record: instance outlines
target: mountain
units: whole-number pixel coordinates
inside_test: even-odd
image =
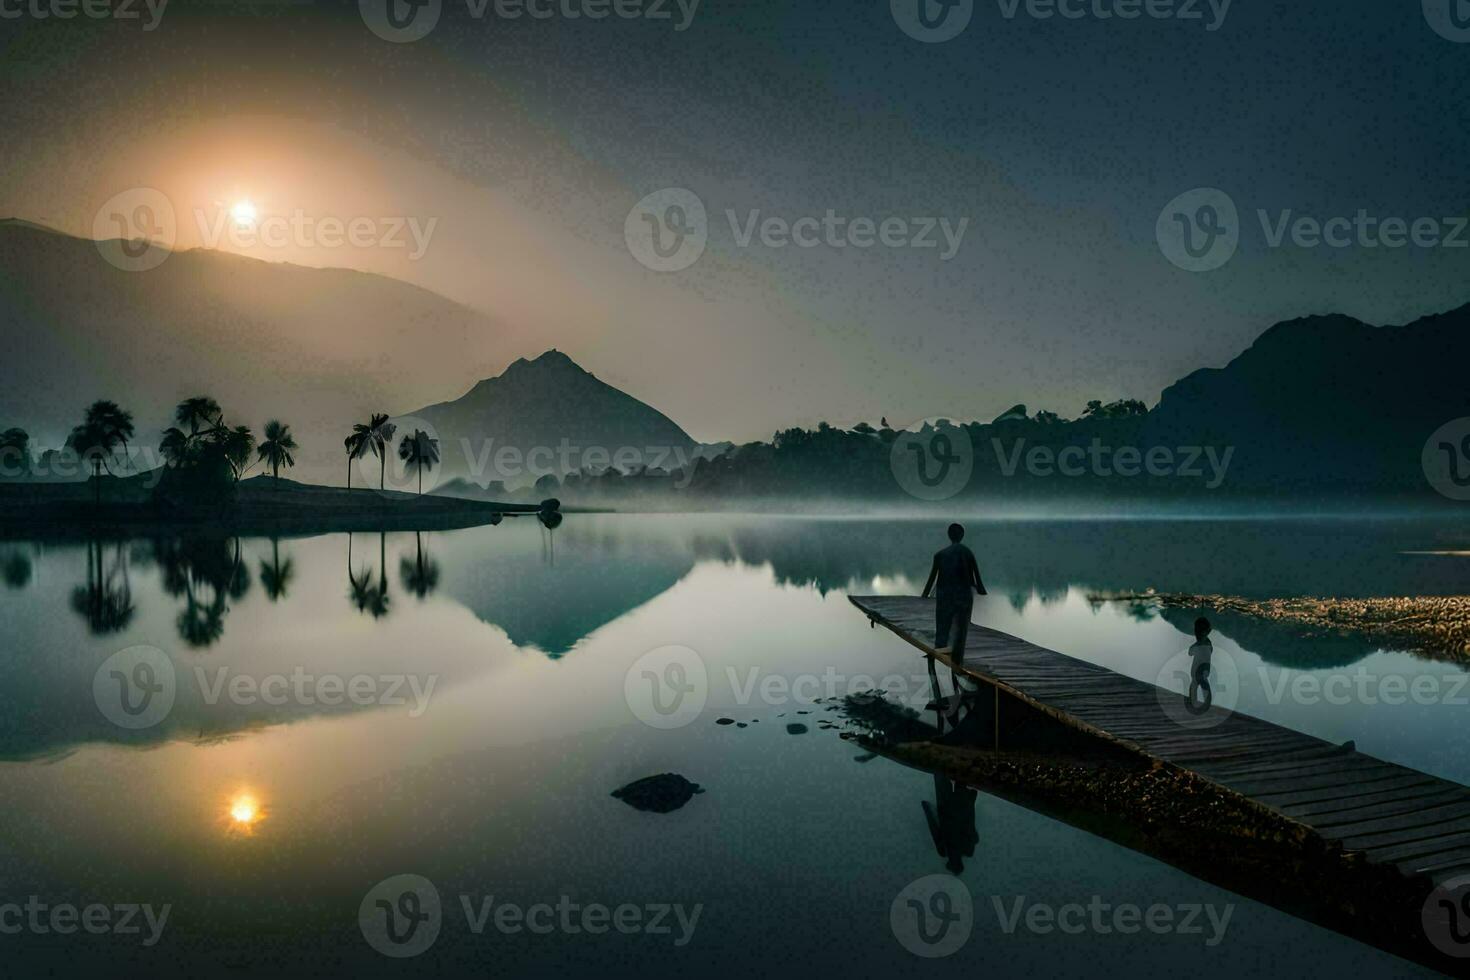
[[[1230,481],[1237,486],[1329,493],[1339,490],[1410,491],[1425,487],[1420,455],[1429,436],[1448,421],[1470,416],[1470,387],[1465,380],[1465,365],[1470,363],[1470,304],[1445,313],[1427,316],[1405,325],[1376,327],[1343,315],[1309,317],[1275,324],[1224,368],[1198,370],[1164,390],[1145,427],[1146,438],[1167,444],[1235,446]]]
[[[139,445],[154,448],[176,402],[201,392],[216,397],[232,424],[248,424],[258,432],[269,417],[289,422],[301,447],[295,478],[341,483],[345,477],[342,441],[351,424],[377,412],[426,403],[498,369],[518,353],[514,339],[493,319],[423,289],[386,277],[346,270],[272,263],[207,249],[176,252],[148,272],[126,272],[105,261],[98,244],[24,221],[0,221],[0,428],[18,425],[31,433],[33,449],[58,446],[90,401],[109,397],[134,413]]]
[[[463,478],[482,485],[489,480],[499,480],[512,487],[524,486],[548,474],[558,475],[582,468],[599,469],[614,465],[624,470],[642,466],[672,469],[689,462],[700,448],[686,432],[658,410],[593,376],[564,353],[553,349],[535,358],[516,360],[499,376],[482,380],[458,399],[427,406],[396,420],[401,429],[426,421],[439,436],[442,465],[440,482]]]

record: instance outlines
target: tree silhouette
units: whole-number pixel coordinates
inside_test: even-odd
[[[417,471],[418,479],[418,493],[422,494],[422,478],[424,469],[432,469],[440,460],[438,440],[431,437],[422,430],[416,429],[412,435],[401,441],[398,448],[398,457],[405,463],[406,467]]]
[[[186,399],[176,407],[174,418],[178,426],[189,428],[189,436],[197,436],[202,428],[208,428],[217,425],[222,414],[219,404],[211,397],[201,395]]]
[[[344,439],[344,447],[347,458],[347,490],[351,490],[351,483],[352,465],[354,461],[363,457],[368,452],[368,428],[359,424],[354,426],[354,431]]]
[[[212,437],[218,440],[222,452],[230,467],[234,479],[237,483],[249,467],[251,454],[255,447],[255,439],[249,427],[243,425],[227,428],[221,419],[219,427],[212,433]]]
[[[271,420],[266,423],[264,430],[265,438],[256,449],[259,459],[267,463],[271,468],[273,479],[279,481],[279,469],[283,466],[290,467],[294,466],[294,457],[291,453],[298,448],[288,425],[277,420]]]
[[[82,458],[91,462],[93,469],[95,502],[100,503],[101,471],[107,460],[112,457],[120,445],[126,452],[127,440],[133,435],[134,429],[131,414],[121,409],[114,401],[98,400],[86,409],[82,423],[73,428],[65,444]]]
[[[349,458],[359,458],[369,451],[380,460],[380,489],[385,489],[385,471],[388,445],[396,431],[396,427],[390,420],[388,415],[380,413],[373,413],[368,424],[359,423],[354,425],[353,435],[349,438],[349,442],[356,440],[358,447],[355,455],[349,445]]]

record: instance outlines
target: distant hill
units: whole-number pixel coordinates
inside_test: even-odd
[[[499,376],[482,380],[459,399],[430,405],[406,415],[428,422],[438,433],[442,463],[440,483],[462,477],[480,486],[493,479],[517,488],[547,474],[616,465],[623,469],[651,466],[669,469],[690,462],[699,448],[694,439],[668,417],[638,399],[596,378],[561,351],[550,350],[535,358],[516,360]]]
[[[1469,305],[1446,313],[1427,316],[1405,325],[1376,327],[1342,315],[1312,317],[1277,323],[1223,368],[1198,370],[1165,389],[1145,428],[1146,437],[1155,441],[1236,446],[1230,481],[1236,486],[1320,492],[1369,489],[1395,493],[1424,487],[1420,455],[1427,437],[1446,422],[1470,415],[1470,386],[1465,377],[1470,359],[1470,309]]]
[[[24,221],[0,221],[0,362],[4,367],[0,399],[0,427],[19,426],[31,433],[33,449],[58,446],[89,401],[110,397],[134,412],[139,444],[154,447],[174,405],[183,398],[205,392],[220,401],[231,423],[249,424],[258,432],[269,417],[289,422],[301,447],[294,477],[339,483],[345,478],[342,441],[351,424],[375,410],[388,412],[431,401],[506,363],[518,352],[508,332],[488,317],[425,290],[387,277],[340,269],[316,269],[202,249],[179,252],[147,272],[125,272],[104,261],[96,243]]]

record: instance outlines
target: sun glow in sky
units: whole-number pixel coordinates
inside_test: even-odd
[[[240,200],[233,204],[230,212],[233,219],[237,225],[244,227],[252,226],[257,218],[257,209],[252,201],[247,198]]]

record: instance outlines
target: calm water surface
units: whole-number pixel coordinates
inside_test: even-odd
[[[944,522],[706,516],[572,516],[554,533],[528,520],[450,533],[0,545],[0,829],[0,902],[171,906],[161,937],[0,931],[0,954],[24,976],[95,966],[126,973],[282,972],[469,971],[488,976],[827,973],[868,976],[921,968],[933,975],[1057,975],[1158,968],[1185,975],[1294,975],[1351,969],[1414,971],[1405,963],[1060,822],[982,793],[976,805],[977,848],[959,875],[975,898],[973,933],[958,953],[924,963],[905,951],[890,928],[890,904],[912,880],[944,871],[920,805],[934,796],[931,776],[865,755],[820,722],[836,718],[811,700],[884,682],[915,707],[927,700],[923,662],[890,633],[869,628],[846,594],[918,592]],[[1169,660],[1189,647],[1189,617],[1088,601],[1099,590],[1207,591],[1259,596],[1463,593],[1470,557],[1413,552],[1466,551],[1470,528],[1439,522],[1230,522],[972,522],[970,536],[991,593],[976,606],[977,621],[1152,682],[1170,683]],[[1315,638],[1228,617],[1217,620],[1216,673],[1235,708],[1446,777],[1470,783],[1469,689],[1462,668],[1348,639]],[[1192,935],[1007,932],[994,905],[1083,902],[1234,905],[1223,939]],[[379,956],[363,937],[358,914],[370,888],[400,873],[428,878],[443,901],[442,927],[432,947],[402,965]],[[667,917],[668,933],[471,930],[460,897],[474,908],[569,903],[700,909],[691,926]],[[704,709],[683,728],[654,728],[635,715],[638,658],[670,644],[694,651],[708,678]],[[173,706],[147,727],[121,728],[98,707],[112,683],[107,658],[137,645],[161,650],[175,679]],[[706,789],[673,813],[641,812],[608,795],[632,779],[678,772]]]

